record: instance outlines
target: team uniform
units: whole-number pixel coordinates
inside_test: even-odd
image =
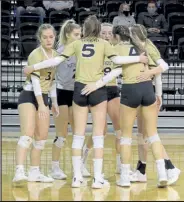
[[[75,56],[71,56],[71,57],[63,62],[64,63],[59,64],[56,70],[56,89],[58,106],[66,105],[69,107],[73,106],[72,105],[74,89],[75,76],[76,66],[76,60]],[[61,54],[63,52],[64,48],[64,46],[62,46],[57,50],[58,54]]]
[[[116,79],[113,79],[113,80],[109,82],[106,86],[107,90],[107,100],[108,102],[114,99],[115,98],[116,98],[120,97],[119,93],[119,89],[118,88]],[[114,70],[114,63],[110,60],[107,58],[105,58],[104,65],[104,75],[106,75],[112,71],[113,68]]]
[[[121,104],[128,106],[132,108],[136,108],[141,105],[144,106],[148,106],[153,104],[156,100],[151,79],[147,81],[138,83],[136,77],[141,75],[141,73],[145,71],[145,65],[141,63],[135,63],[133,64],[124,64],[122,68],[123,68],[122,77],[123,83],[121,91]],[[115,49],[118,54],[122,56],[132,56],[139,55],[139,53],[138,53],[133,45],[127,43],[125,44],[121,43],[117,45],[116,44]],[[148,54],[149,62],[149,68],[154,68],[157,66]]]
[[[38,109],[38,105],[35,94],[34,93],[34,87],[32,81],[31,76],[32,75],[36,76],[39,80],[42,93],[42,95],[45,106],[47,106],[49,105],[48,98],[48,94],[51,88],[53,82],[55,78],[55,68],[49,67],[51,68],[42,69],[34,72],[30,75],[28,76],[27,77],[25,83],[23,87],[23,90],[19,96],[18,105],[25,103],[32,103],[35,107],[37,111]],[[45,55],[42,48],[40,47],[38,47],[38,48],[32,51],[28,58],[28,65],[33,65],[39,62],[41,62],[48,59]],[[58,55],[53,49],[53,56],[57,56]]]
[[[107,100],[107,92],[106,87],[103,87],[95,91],[88,96],[82,95],[81,96],[81,91],[85,86],[87,84],[98,81],[103,75],[104,63],[104,57],[110,58],[114,56],[116,56],[115,52],[112,46],[106,41],[102,39],[98,38],[84,38],[84,39],[76,41],[66,47],[64,51],[61,55],[62,56],[66,58],[68,58],[73,55],[75,54],[77,61],[76,73],[75,78],[74,95],[73,99],[76,104],[80,106],[94,106],[102,102]]]

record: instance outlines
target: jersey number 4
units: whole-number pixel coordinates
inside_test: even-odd
[[[83,48],[82,49],[82,56],[85,57],[91,57],[95,54],[94,45],[95,44],[84,44]]]
[[[139,55],[135,48],[133,47],[130,48],[129,56],[138,56]]]

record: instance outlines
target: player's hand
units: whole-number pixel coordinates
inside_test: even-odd
[[[146,81],[152,78],[153,76],[151,72],[149,71],[151,70],[147,70],[140,75],[136,77],[137,81],[140,82]]]
[[[30,74],[34,71],[34,67],[32,66],[25,66],[23,69],[23,71],[26,76]]]
[[[148,64],[148,57],[144,55],[146,54],[144,53],[143,52],[140,56],[140,62],[146,64]]]
[[[52,108],[51,109],[54,116],[57,117],[59,116],[59,108],[57,103],[52,103]]]
[[[87,95],[86,96],[93,92],[93,91],[97,90],[97,87],[95,82],[93,83],[88,84],[81,90],[81,94],[83,95]]]
[[[49,112],[48,107],[47,107],[43,104],[41,105],[39,105],[38,110],[38,115],[40,119],[45,119],[49,117]]]
[[[162,104],[162,97],[160,96],[156,96],[157,106],[158,113],[160,111]]]

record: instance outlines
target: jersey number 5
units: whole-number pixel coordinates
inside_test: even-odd
[[[48,72],[48,76],[44,79],[47,80],[51,80],[51,72]]]
[[[82,56],[85,57],[91,57],[95,54],[94,45],[95,44],[84,44],[84,45],[82,49]],[[83,53],[87,51],[89,53]]]

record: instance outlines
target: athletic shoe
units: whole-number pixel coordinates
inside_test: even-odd
[[[28,178],[25,174],[24,169],[17,169],[15,175],[13,179],[13,183],[22,184],[27,182]]]
[[[130,187],[131,186],[130,179],[130,175],[128,174],[122,173],[119,180],[116,182],[117,185],[123,187]]]
[[[175,167],[174,169],[170,169],[166,170],[167,172],[168,181],[167,185],[173,185],[175,182],[176,184],[176,182],[178,179],[181,172],[181,170]]]
[[[30,171],[28,177],[28,181],[31,182],[40,182],[49,183],[53,183],[54,181],[54,179],[52,177],[43,175],[39,170],[35,170],[37,171]]]
[[[82,171],[82,176],[85,177],[91,177],[91,175],[83,163],[81,170],[82,168],[81,173]]]
[[[158,181],[158,187],[162,187],[162,188],[167,186],[168,178],[167,177],[167,173],[165,167],[165,163],[160,162],[156,163],[158,178],[159,183]]]
[[[131,175],[130,176],[130,181],[133,182],[147,182],[147,177],[146,173],[144,174],[143,174],[138,170],[137,170]]]
[[[73,177],[72,184],[72,188],[78,188],[87,186],[87,182],[83,180],[85,179],[81,178]]]
[[[97,178],[93,178],[92,188],[95,189],[101,189],[105,187],[110,186],[109,182],[107,180],[106,181],[102,175],[99,179]]]
[[[60,180],[66,180],[67,176],[60,168],[56,168],[58,169],[53,169],[51,170],[51,174],[50,174],[53,179]]]

